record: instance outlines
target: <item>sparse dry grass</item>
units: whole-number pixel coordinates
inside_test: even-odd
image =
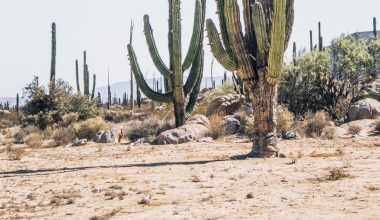
[[[54,131],[52,137],[55,142],[58,145],[56,146],[61,146],[66,145],[73,142],[75,140],[75,136],[76,137],[74,132],[73,129],[69,128],[59,128]]]
[[[327,112],[321,111],[311,115],[307,116],[306,120],[303,122],[302,129],[302,130],[298,132],[305,135],[305,136],[314,138],[319,137],[321,136],[324,128],[329,125],[329,121]]]
[[[335,181],[345,178],[349,177],[350,175],[343,169],[345,168],[334,167],[329,170],[329,174],[326,178],[326,180]]]
[[[328,140],[332,140],[336,138],[336,128],[332,126],[330,126],[323,128],[323,129],[321,137],[324,139]]]
[[[224,136],[225,134],[225,129],[223,124],[224,118],[225,117],[221,114],[214,114],[209,117],[210,131],[209,136],[213,138],[215,140],[220,138]]]

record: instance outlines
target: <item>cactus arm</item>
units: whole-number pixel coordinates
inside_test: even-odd
[[[286,35],[285,40],[285,50],[287,49],[290,39],[293,27],[294,21],[294,0],[287,0],[286,13],[286,26],[285,31]]]
[[[257,47],[255,31],[256,26],[255,28],[253,21],[252,23],[252,12],[253,14],[252,5],[254,4],[255,0],[243,0],[243,6],[244,10],[243,12],[245,25],[245,37],[246,45],[248,52],[254,56],[256,56],[257,51]]]
[[[268,40],[266,23],[265,20],[265,16],[263,8],[261,4],[262,3],[256,2],[252,7],[252,21],[255,27],[255,30],[257,45],[259,53],[263,53],[267,52],[269,44]]]
[[[199,53],[198,51],[196,57],[191,68],[190,73],[186,82],[183,88],[184,88],[184,92],[185,96],[186,96],[191,93],[199,80],[199,78],[202,73],[201,73],[203,70],[203,63],[204,53],[202,49],[200,49]]]
[[[150,24],[148,15],[145,15],[144,18],[144,32],[148,46],[150,54],[155,65],[159,71],[165,78],[169,78],[171,74],[171,72],[167,66],[165,65],[160,56],[157,49],[155,41],[153,35],[153,31]]]
[[[286,0],[274,0],[274,12],[272,24],[271,35],[271,45],[269,53],[268,64],[267,82],[271,85],[275,85],[279,81],[281,72],[282,72],[284,55],[285,47],[284,48],[285,43],[286,13]]]
[[[225,5],[224,14],[226,22],[226,26],[228,30],[229,39],[234,39],[231,44],[232,48],[238,62],[239,66],[237,72],[238,76],[244,81],[251,81],[257,79],[257,77],[253,68],[252,62],[254,61],[254,58],[248,54],[245,48],[245,44],[240,20],[240,15],[239,6],[236,0],[225,0]]]
[[[225,5],[224,0],[216,0],[217,8],[217,13],[219,20],[220,28],[221,32],[222,40],[227,52],[230,54],[232,54],[232,50],[230,46],[230,40],[228,34],[227,28],[224,15],[224,11]]]
[[[132,45],[128,44],[128,51],[131,68],[136,80],[138,86],[144,93],[148,98],[156,102],[161,102],[168,103],[172,102],[172,96],[171,92],[169,93],[163,94],[156,92],[150,88],[148,84],[147,84],[141,71],[134,51]]]
[[[227,52],[224,48],[218,33],[216,29],[215,25],[211,19],[208,19],[206,23],[207,28],[208,36],[210,43],[211,50],[213,54],[218,61],[225,69],[229,71],[233,71],[237,70],[238,66],[234,59],[232,55]]]
[[[201,40],[204,40],[200,37],[204,35],[202,33],[204,29],[205,8],[205,0],[196,0],[194,23],[192,35],[188,51],[182,66],[183,71],[185,71],[190,68],[191,64],[192,64],[197,53],[198,46]]]
[[[191,92],[189,97],[189,101],[186,107],[186,111],[187,113],[191,113],[193,110],[197,102],[198,97],[203,76],[204,58],[204,54],[203,49],[200,54],[199,62],[197,62],[196,66],[198,66],[197,70],[198,74],[198,78]]]

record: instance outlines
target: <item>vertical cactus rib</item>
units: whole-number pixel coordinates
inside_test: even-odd
[[[193,62],[197,52],[200,41],[204,39],[200,36],[203,36],[202,32],[204,31],[205,6],[205,0],[196,0],[195,9],[194,22],[192,35],[188,51],[183,63],[182,67],[183,71],[185,71],[190,68],[190,67]]]
[[[240,78],[244,81],[250,81],[256,78],[255,72],[251,63],[251,59],[255,59],[249,55],[246,50],[244,41],[240,19],[240,15],[239,6],[236,0],[225,0],[225,5],[224,12],[226,24],[228,31],[228,35],[229,39],[234,39],[230,43],[234,54],[235,54],[238,61],[239,65],[237,72]]]
[[[161,58],[157,49],[155,41],[153,35],[153,31],[150,24],[149,17],[150,16],[146,15],[144,17],[144,32],[151,57],[156,67],[162,75],[166,78],[170,78],[171,72],[169,68],[165,65]]]
[[[157,102],[161,102],[168,103],[172,102],[172,96],[170,92],[165,94],[163,94],[156,92],[150,88],[148,84],[146,82],[140,68],[134,51],[132,45],[128,44],[128,51],[131,68],[136,80],[138,86],[144,93],[148,98],[153,100]]]
[[[266,53],[269,45],[267,33],[267,29],[265,20],[265,16],[263,8],[261,4],[262,3],[257,2],[253,4],[252,9],[252,21],[255,27],[255,31],[257,43],[257,45],[259,53]]]
[[[282,72],[284,55],[285,49],[284,44],[285,46],[285,39],[286,17],[286,0],[274,0],[274,14],[272,23],[271,36],[271,45],[269,53],[268,65],[267,82],[271,85],[275,85],[278,81]]]
[[[224,48],[218,33],[216,29],[215,25],[211,19],[206,20],[206,26],[211,50],[215,57],[222,66],[229,71],[236,71],[238,67],[237,64],[232,55],[227,52]]]

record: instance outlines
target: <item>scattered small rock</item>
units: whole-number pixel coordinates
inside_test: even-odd
[[[76,139],[72,145],[73,147],[77,147],[86,145],[88,143],[87,139],[83,139],[79,140],[80,139]]]

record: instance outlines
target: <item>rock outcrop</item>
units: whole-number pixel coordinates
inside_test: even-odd
[[[245,98],[241,95],[235,94],[228,94],[230,95],[221,96],[213,100],[210,104],[207,111],[207,116],[210,116],[214,114],[220,113],[224,115],[231,115],[241,108],[244,103]]]
[[[207,117],[203,115],[196,115],[189,119],[185,125],[178,128],[173,129],[165,131],[158,135],[156,139],[156,143],[160,145],[171,144],[179,144],[198,140],[204,137],[208,134],[209,130],[209,121]]]
[[[370,98],[367,98],[354,103],[354,105],[350,107],[349,112],[349,120],[352,121],[366,119],[374,119],[380,116],[380,102],[374,99]]]

